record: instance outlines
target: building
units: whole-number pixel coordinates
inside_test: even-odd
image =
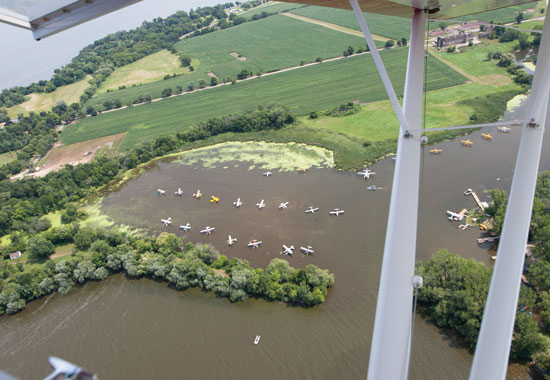
[[[12,253],[9,255],[10,260],[14,260],[20,257],[21,256],[21,252],[19,251]]]
[[[443,37],[438,37],[436,43],[436,48],[442,48],[447,47],[453,45],[457,45],[466,44],[473,40],[474,36],[472,32],[464,33],[455,34]]]

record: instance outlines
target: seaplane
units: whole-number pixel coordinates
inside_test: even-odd
[[[168,226],[172,223],[171,218],[170,216],[169,218],[165,219],[161,219],[161,221],[163,224],[163,226]]]
[[[215,227],[206,226],[203,230],[200,231],[201,234],[210,235],[215,228]]]
[[[238,208],[239,207],[243,204],[240,199],[239,197],[237,200],[238,201],[233,202],[233,205]]]
[[[435,155],[440,155],[442,151],[442,149],[441,149],[433,148],[435,149],[431,149],[430,152],[429,150],[430,154]]]
[[[210,201],[210,203],[219,203],[219,198],[217,197],[212,195]]]
[[[308,168],[307,167],[303,167],[301,168],[300,169],[299,167],[298,172],[303,173],[307,172],[308,170]]]
[[[462,214],[457,213],[447,210],[446,212],[449,217],[448,219],[450,220],[457,221],[461,221],[464,217],[464,215]]]
[[[264,172],[263,175],[263,176],[267,176],[266,177],[272,176],[273,173],[270,171],[266,171],[268,172]]]
[[[178,189],[175,193],[176,196],[181,196],[185,193],[180,189],[182,188],[178,188]]]
[[[306,246],[308,247],[300,247],[300,250],[306,255],[311,255],[315,252],[314,251],[311,246]]]
[[[197,190],[197,192],[193,194],[193,197],[197,199],[200,199],[202,196],[202,194],[200,190],[201,189]]]
[[[498,127],[498,131],[502,133],[510,133],[511,129],[511,128],[503,126],[502,127]]]
[[[186,232],[190,230],[191,228],[191,227],[190,223],[185,224],[187,225],[180,225],[179,228],[184,231]]]
[[[157,194],[160,195],[164,195],[166,194],[166,190],[158,189],[157,190]]]
[[[282,246],[283,250],[282,249],[281,254],[288,255],[288,256],[292,256],[295,248],[292,244],[290,247],[289,247],[283,244]]]
[[[365,170],[361,172],[357,172],[357,174],[363,176],[363,179],[369,179],[371,175],[377,174],[374,172],[370,171],[370,169],[366,168],[365,169]]]
[[[254,240],[253,240],[248,243],[248,247],[251,248],[255,249],[259,248],[259,247],[262,243],[262,241]]]
[[[460,141],[462,145],[467,147],[471,147],[473,143],[472,141],[468,139],[469,140],[462,140]]]
[[[260,209],[264,208],[266,205],[263,199],[262,198],[261,202],[256,204],[256,206]]]
[[[312,214],[319,210],[319,208],[314,208],[311,206],[304,212],[306,213],[310,213]]]
[[[482,136],[484,140],[490,140],[494,137],[490,134],[483,134],[482,132],[481,136]]]
[[[227,243],[226,241],[227,245],[232,246],[237,240],[237,238],[232,238],[230,234],[228,237]]]
[[[346,211],[342,210],[338,209],[340,208],[335,208],[334,210],[329,212],[329,215],[332,215],[339,216],[339,215],[344,213]]]
[[[287,209],[288,207],[289,202],[282,202],[284,203],[279,203],[281,204],[277,207],[280,209]]]

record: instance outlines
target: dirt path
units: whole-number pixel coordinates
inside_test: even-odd
[[[297,15],[289,12],[281,13],[281,14],[292,18],[306,22],[311,23],[322,26],[326,28],[348,34],[360,37],[364,37],[361,31],[356,30],[338,25],[318,20],[302,16]],[[390,39],[379,35],[372,34],[373,39],[385,42]]]

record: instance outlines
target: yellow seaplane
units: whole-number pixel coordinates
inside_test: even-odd
[[[490,134],[483,134],[482,132],[481,136],[482,136],[484,140],[490,140],[494,137]]]
[[[303,173],[307,172],[308,170],[308,168],[307,167],[303,167],[301,168],[300,169],[299,167],[298,172]]]
[[[439,149],[435,148],[430,150],[430,154],[435,155],[440,155],[442,151],[442,149]]]
[[[219,198],[215,196],[212,195],[210,201],[210,203],[217,203],[219,202]]]
[[[473,143],[472,141],[468,139],[469,140],[461,140],[461,144],[464,146],[469,147],[471,147]]]

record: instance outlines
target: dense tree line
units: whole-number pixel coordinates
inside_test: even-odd
[[[521,361],[534,360],[536,368],[544,379],[550,380],[550,292],[550,171],[539,173],[533,207],[528,241],[533,244],[530,255],[526,257],[524,274],[528,281],[528,285],[522,283],[510,359]],[[419,301],[427,306],[428,315],[438,326],[455,330],[464,340],[467,346],[473,349],[476,343],[492,270],[480,263],[458,257],[446,251],[441,251],[420,268],[426,284],[419,294]],[[506,210],[507,200],[506,191],[499,189],[494,189],[489,191],[494,201],[485,211],[494,218],[493,223],[493,231],[500,234]]]
[[[334,284],[334,275],[311,264],[304,269],[295,269],[285,260],[273,259],[265,269],[253,269],[247,261],[235,258],[230,260],[216,251],[212,246],[204,244],[200,245],[186,244],[174,234],[162,233],[156,237],[132,238],[114,230],[109,231],[80,228],[76,223],[30,237],[27,242],[27,251],[44,264],[25,267],[21,264],[14,264],[4,259],[0,268],[0,315],[17,313],[25,308],[26,303],[55,291],[65,295],[77,285],[88,281],[105,279],[109,274],[123,272],[132,277],[147,277],[160,281],[165,281],[178,290],[195,287],[214,292],[219,296],[229,298],[232,302],[243,301],[250,296],[308,306],[316,305],[324,301],[329,288]],[[73,241],[77,250],[67,260],[56,263],[49,259],[55,245]]]
[[[24,231],[27,225],[32,219],[63,208],[69,203],[83,198],[92,193],[99,187],[109,182],[122,172],[162,155],[182,149],[187,143],[226,132],[244,132],[271,129],[277,129],[294,122],[295,118],[284,106],[270,105],[239,115],[230,115],[214,118],[178,133],[174,136],[162,136],[151,142],[144,143],[127,153],[118,157],[97,156],[92,162],[75,166],[66,165],[61,171],[49,173],[42,178],[34,177],[12,182],[7,178],[6,167],[0,167],[0,207],[0,236],[13,231]]]

